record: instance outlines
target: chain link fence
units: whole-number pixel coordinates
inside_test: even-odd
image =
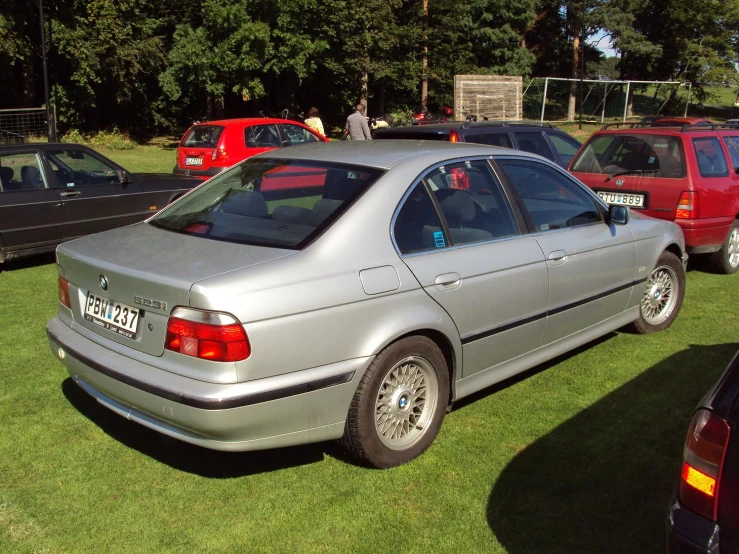
[[[530,80],[523,93],[523,113],[525,119],[545,121],[574,121],[579,119],[582,105],[582,119],[590,121],[624,121],[664,115],[686,116],[690,95],[690,87],[678,82],[582,80],[582,96],[580,92],[580,80],[553,78],[535,78]]]
[[[29,108],[27,109],[6,109],[0,110],[0,144],[13,144],[31,142],[49,141],[49,125],[45,108]]]

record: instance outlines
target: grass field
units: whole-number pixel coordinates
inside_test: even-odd
[[[692,268],[687,277],[687,293],[681,314],[668,331],[643,337],[619,332],[457,404],[428,452],[408,465],[382,472],[353,465],[333,442],[257,453],[226,454],[204,450],[165,438],[103,408],[74,384],[48,347],[44,323],[57,312],[56,270],[51,256],[9,264],[0,275],[0,551],[4,553],[302,552],[503,553],[519,554],[660,552],[663,548],[664,511],[679,470],[682,446],[693,408],[739,348],[738,276],[721,276]],[[131,170],[172,168],[173,150],[107,153]]]

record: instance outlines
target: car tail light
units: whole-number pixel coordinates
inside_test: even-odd
[[[212,156],[212,161],[223,161],[227,159],[228,155],[227,151],[225,149],[221,148],[216,148],[218,149],[214,149]]]
[[[61,277],[58,277],[58,296],[60,303],[66,307],[71,310],[71,302],[69,290],[69,284],[67,280]]]
[[[699,196],[694,192],[690,192],[686,191],[681,193],[677,206],[675,218],[678,219],[695,219],[699,218]]]
[[[451,130],[449,136],[449,142],[454,142],[452,143],[460,142],[460,137],[458,132],[454,130]]]
[[[243,326],[232,316],[222,313],[194,310],[186,308],[176,308],[168,320],[165,349],[189,356],[212,361],[227,362],[233,362],[247,359],[251,352],[249,341]]]
[[[728,424],[722,419],[709,411],[701,409],[697,411],[691,422],[684,450],[683,463],[679,488],[679,498],[683,505],[708,519],[716,521],[721,473],[730,432]]]

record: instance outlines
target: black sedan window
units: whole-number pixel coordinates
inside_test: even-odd
[[[47,182],[43,173],[38,154],[33,152],[19,153],[0,156],[0,191],[10,192],[11,191],[41,189],[48,188]]]

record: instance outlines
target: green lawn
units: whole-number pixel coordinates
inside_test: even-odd
[[[410,464],[385,472],[353,466],[333,443],[254,453],[229,454],[206,451],[164,438],[101,407],[74,384],[48,348],[43,325],[56,312],[56,272],[49,258],[12,265],[0,275],[0,382],[0,552],[381,552],[434,552],[585,553],[658,552],[662,547],[664,510],[679,467],[682,444],[692,410],[739,346],[739,315],[736,301],[737,277],[690,271],[684,308],[671,330],[646,337],[618,332],[520,378],[460,402],[447,417],[438,439],[426,454]]]
[[[660,552],[663,548],[664,510],[679,469],[682,445],[693,408],[739,348],[738,276],[723,276],[692,269],[687,276],[687,292],[682,312],[670,330],[645,337],[617,332],[525,375],[457,403],[428,453],[410,464],[385,472],[352,465],[333,442],[257,453],[228,454],[208,451],[164,438],[103,408],[74,384],[48,347],[44,324],[56,311],[56,270],[49,256],[8,264],[0,276],[0,553],[300,552],[503,553],[519,554]],[[174,150],[108,151],[108,155],[133,171],[168,169]]]

